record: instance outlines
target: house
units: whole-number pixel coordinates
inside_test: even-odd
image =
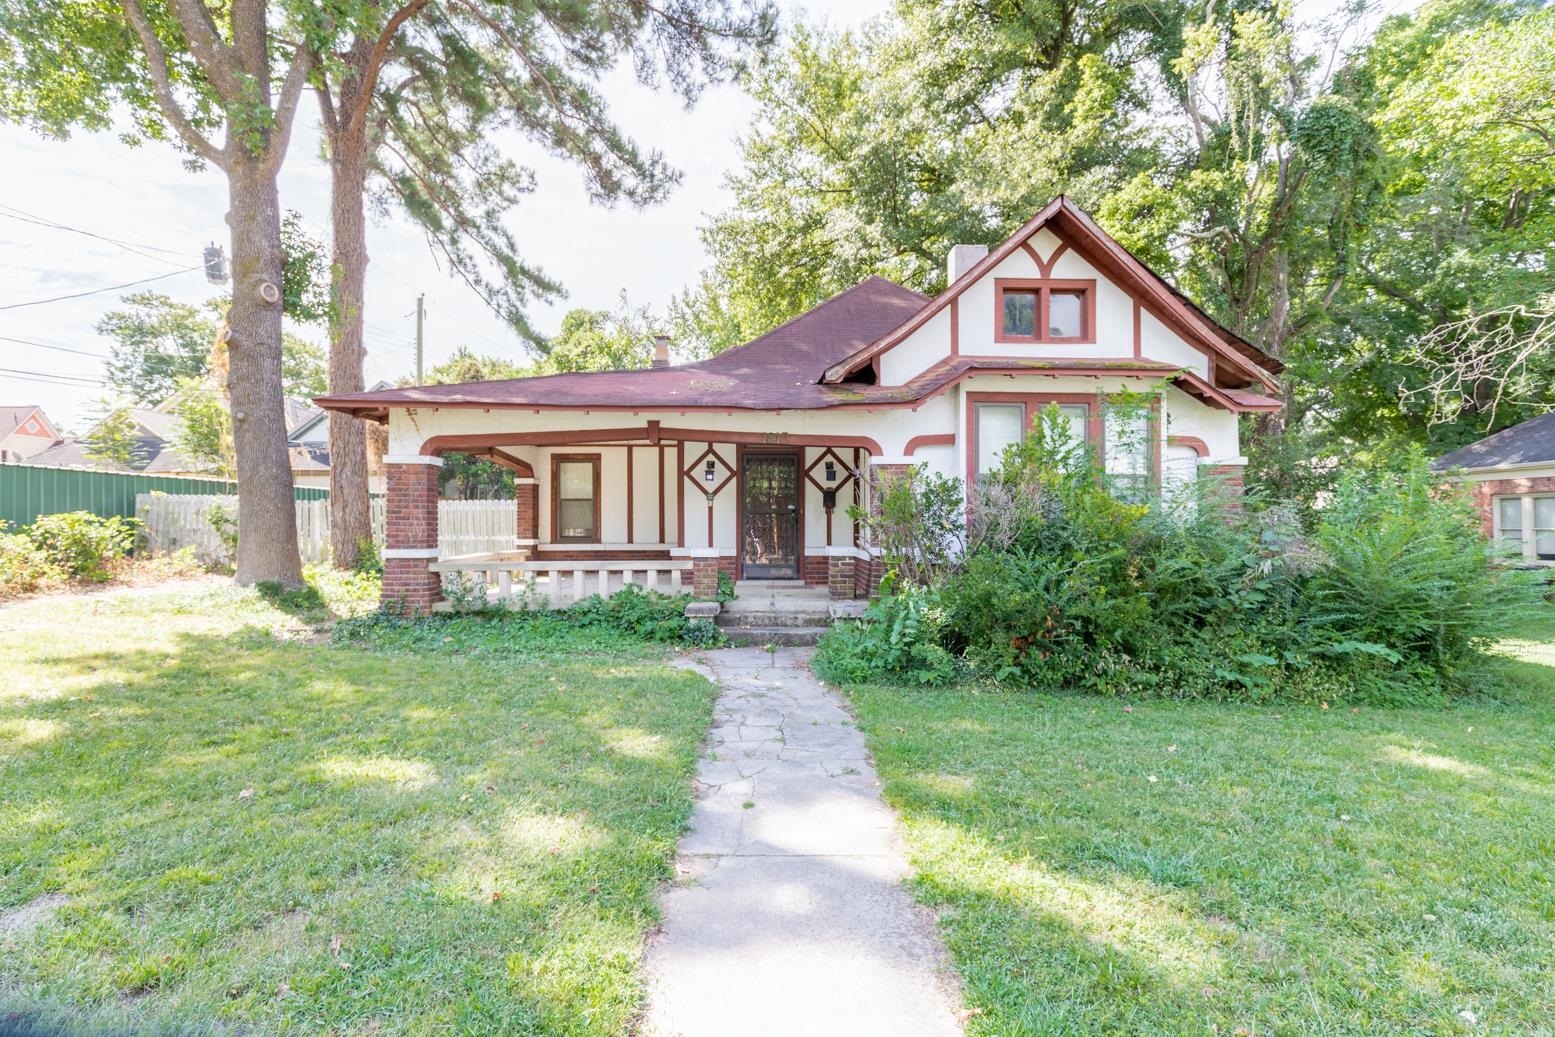
[[[60,433],[41,408],[36,405],[16,405],[12,406],[0,406],[0,463],[16,463],[44,451],[61,439]]]
[[[949,287],[933,299],[874,276],[743,346],[698,363],[671,366],[662,339],[653,368],[405,388],[320,398],[320,406],[388,423],[388,504],[385,597],[417,610],[434,606],[445,571],[480,570],[504,592],[537,575],[552,595],[575,596],[617,577],[655,580],[689,570],[697,595],[712,595],[719,571],[737,579],[792,580],[830,588],[833,597],[866,596],[880,576],[878,553],[849,518],[850,503],[868,504],[868,486],[917,466],[970,480],[996,463],[1004,446],[1026,435],[1040,408],[1054,403],[1116,475],[1146,478],[1217,476],[1237,491],[1244,463],[1237,422],[1242,413],[1279,410],[1278,362],[1212,320],[1110,237],[1074,204],[1060,196],[996,248],[956,245],[948,258]],[[516,472],[519,556],[462,561],[437,558],[437,470],[445,451],[477,452]],[[1144,395],[1149,407],[1112,408],[1108,398],[1127,391]]]
[[[136,407],[127,411],[136,428],[128,464],[100,458],[91,449],[92,436],[56,438],[45,448],[17,460],[21,463],[38,467],[64,467],[164,475],[213,475],[212,465],[185,455],[177,446],[180,427],[176,396],[152,408]],[[283,401],[288,432],[288,443],[294,486],[328,488],[330,472],[326,412],[307,400],[287,399]],[[382,472],[369,476],[369,487],[372,492],[384,491]],[[378,388],[387,388],[389,383],[379,383]]]
[[[1531,563],[1555,562],[1555,412],[1550,412],[1503,430],[1440,457],[1432,464],[1433,470],[1452,473],[1471,483],[1474,502],[1483,520],[1485,532],[1501,547]]]

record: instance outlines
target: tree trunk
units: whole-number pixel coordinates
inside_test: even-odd
[[[330,394],[357,392],[364,388],[363,318],[365,273],[368,260],[365,238],[364,198],[366,173],[366,142],[346,139],[348,134],[341,131],[330,141],[333,268],[333,303],[328,377]],[[361,544],[371,538],[366,440],[364,420],[333,411],[328,418],[330,457],[330,525],[334,565],[348,569],[357,563]],[[351,109],[341,106],[347,124]]]
[[[232,413],[238,487],[238,541],[236,579],[240,585],[274,580],[290,588],[302,585],[292,480],[283,403],[282,352],[282,251],[280,245],[280,210],[276,175],[262,171],[260,161],[243,155],[227,169],[233,269],[233,294],[228,316],[228,389]]]

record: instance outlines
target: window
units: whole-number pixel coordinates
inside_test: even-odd
[[[1107,407],[1104,413],[1104,471],[1113,493],[1123,500],[1142,500],[1148,492],[1154,452],[1151,437],[1152,422],[1150,412],[1137,406]]]
[[[1035,338],[1039,292],[1033,290],[1011,290],[1003,294],[1003,322],[1002,327],[1004,336],[1013,337]]]
[[[1496,519],[1500,544],[1520,555],[1522,551],[1523,539],[1523,499],[1516,497],[1507,497],[1496,500]]]
[[[552,461],[552,483],[554,500],[552,536],[554,541],[599,542],[599,455],[554,455]]]
[[[1021,403],[979,403],[976,408],[976,470],[978,474],[984,474],[998,469],[1005,451],[1009,446],[1020,443],[1023,438],[1025,422],[1025,406]]]
[[[995,340],[1002,343],[1020,343],[1095,342],[1094,315],[1095,281],[1061,280],[996,279],[997,329]]]
[[[1078,338],[1082,336],[1082,316],[1084,308],[1084,297],[1082,293],[1071,291],[1052,291],[1048,297],[1048,338]]]
[[[1537,558],[1544,560],[1555,560],[1555,497],[1539,497],[1533,499],[1533,525],[1534,553]]]

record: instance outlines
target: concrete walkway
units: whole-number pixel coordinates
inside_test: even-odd
[[[649,1005],[641,1032],[652,1037],[757,1037],[763,1035],[893,1035],[897,1037],[953,1037],[961,1032],[956,1020],[958,1002],[930,917],[900,885],[908,870],[891,812],[878,797],[878,780],[841,699],[809,675],[809,649],[743,649],[706,653],[710,674],[721,686],[708,753],[699,770],[699,800],[677,864],[681,881],[664,897],[664,928],[647,953]]]

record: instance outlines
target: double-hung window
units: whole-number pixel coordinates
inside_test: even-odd
[[[1103,414],[1104,470],[1109,488],[1121,499],[1140,501],[1145,499],[1150,490],[1154,453],[1151,415],[1148,410],[1136,405],[1106,407]]]
[[[599,543],[599,495],[600,483],[598,455],[554,455],[552,461],[552,490],[555,502],[553,514],[553,539],[559,542]]]
[[[1555,496],[1507,496],[1494,499],[1494,531],[1496,543],[1503,551],[1517,557],[1555,562]]]
[[[975,475],[981,476],[998,470],[1008,447],[1022,443],[1039,422],[1044,422],[1055,407],[1058,415],[1057,426],[1067,440],[1063,443],[1049,443],[1043,444],[1056,453],[1077,456],[1074,447],[1083,449],[1088,439],[1090,408],[1086,403],[1044,403],[1038,400],[1029,411],[1026,402],[980,402],[975,405]]]

